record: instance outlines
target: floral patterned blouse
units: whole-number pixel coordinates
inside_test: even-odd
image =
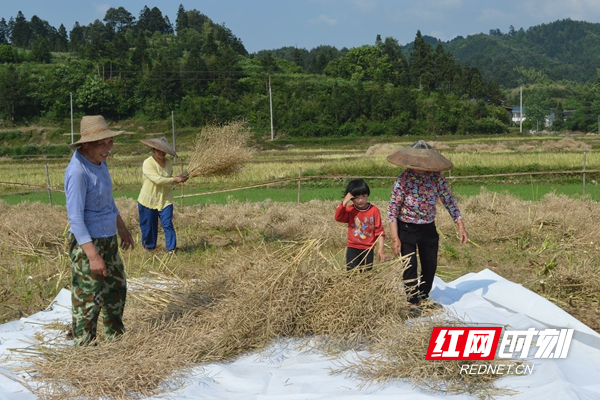
[[[436,204],[439,199],[448,211],[450,215],[455,222],[462,218],[455,200],[450,191],[447,181],[441,172],[429,172],[417,173],[410,169],[406,169],[397,178],[393,187],[388,207],[388,218],[389,222],[393,222],[397,219],[403,222],[417,224],[425,224],[434,222],[436,214]]]

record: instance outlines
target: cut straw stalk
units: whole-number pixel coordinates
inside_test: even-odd
[[[129,398],[136,395],[157,395],[180,384],[185,373],[196,364],[229,360],[243,353],[262,350],[280,338],[294,338],[302,346],[309,346],[329,354],[339,354],[350,349],[380,351],[394,342],[393,356],[407,354],[408,361],[399,368],[384,364],[385,379],[408,378],[418,383],[421,376],[433,376],[440,380],[449,380],[458,374],[457,366],[450,364],[443,369],[427,370],[435,364],[412,361],[424,358],[424,346],[431,334],[431,329],[418,329],[409,340],[405,340],[406,330],[412,329],[410,324],[399,326],[409,316],[409,307],[402,286],[402,271],[408,259],[398,259],[377,265],[368,273],[347,275],[344,267],[322,255],[323,240],[308,239],[283,245],[275,252],[263,245],[251,254],[242,252],[236,262],[225,260],[199,281],[175,280],[159,276],[155,282],[132,280],[132,284],[145,291],[144,295],[134,296],[126,314],[128,331],[116,341],[100,341],[98,346],[75,348],[42,344],[30,355],[28,373],[41,380],[38,387],[47,399],[90,398]],[[365,365],[359,365],[358,379],[375,380],[372,370],[384,361],[376,359],[365,360]],[[351,367],[342,372],[357,372]],[[487,388],[494,388],[492,379]]]
[[[250,135],[247,127],[248,123],[241,121],[235,121],[222,125],[208,125],[204,127],[196,139],[194,151],[188,165],[187,173],[190,177],[201,176],[209,177],[207,176],[227,175],[238,172],[244,163],[253,155],[253,151],[247,145]]]

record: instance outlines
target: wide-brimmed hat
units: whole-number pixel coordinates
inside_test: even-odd
[[[142,143],[155,149],[159,150],[176,157],[177,155],[175,151],[168,143],[167,139],[164,137],[159,137],[161,138],[151,139],[145,139],[141,140]]]
[[[452,162],[443,156],[429,144],[423,140],[419,140],[411,145],[403,148],[387,157],[387,161],[393,164],[407,168],[418,169],[429,171],[444,171],[453,168]]]
[[[80,128],[81,139],[69,145],[70,148],[74,148],[78,147],[83,143],[92,142],[116,136],[122,134],[124,131],[112,131],[108,126],[103,116],[99,115],[93,116],[84,116],[81,121]]]

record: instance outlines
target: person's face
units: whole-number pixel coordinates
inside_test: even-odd
[[[100,140],[96,141],[87,143],[83,143],[81,147],[84,155],[87,159],[93,163],[98,165],[102,162],[107,160],[114,145],[113,138],[107,138]]]
[[[368,195],[366,194],[360,194],[362,195],[355,196],[352,200],[355,207],[359,209],[363,209],[367,208],[368,202]]]
[[[166,153],[162,151],[157,149],[153,149],[154,153],[154,158],[160,161],[161,161],[165,159]]]

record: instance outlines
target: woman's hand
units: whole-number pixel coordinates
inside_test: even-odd
[[[187,174],[182,174],[173,178],[173,182],[176,183],[183,183],[187,181],[189,177]]]
[[[466,244],[468,241],[468,236],[467,232],[464,227],[464,223],[461,218],[457,223],[458,228],[458,232],[461,244]]]
[[[401,254],[401,242],[399,238],[392,238],[392,245],[391,247],[394,254],[395,255],[399,257]]]

